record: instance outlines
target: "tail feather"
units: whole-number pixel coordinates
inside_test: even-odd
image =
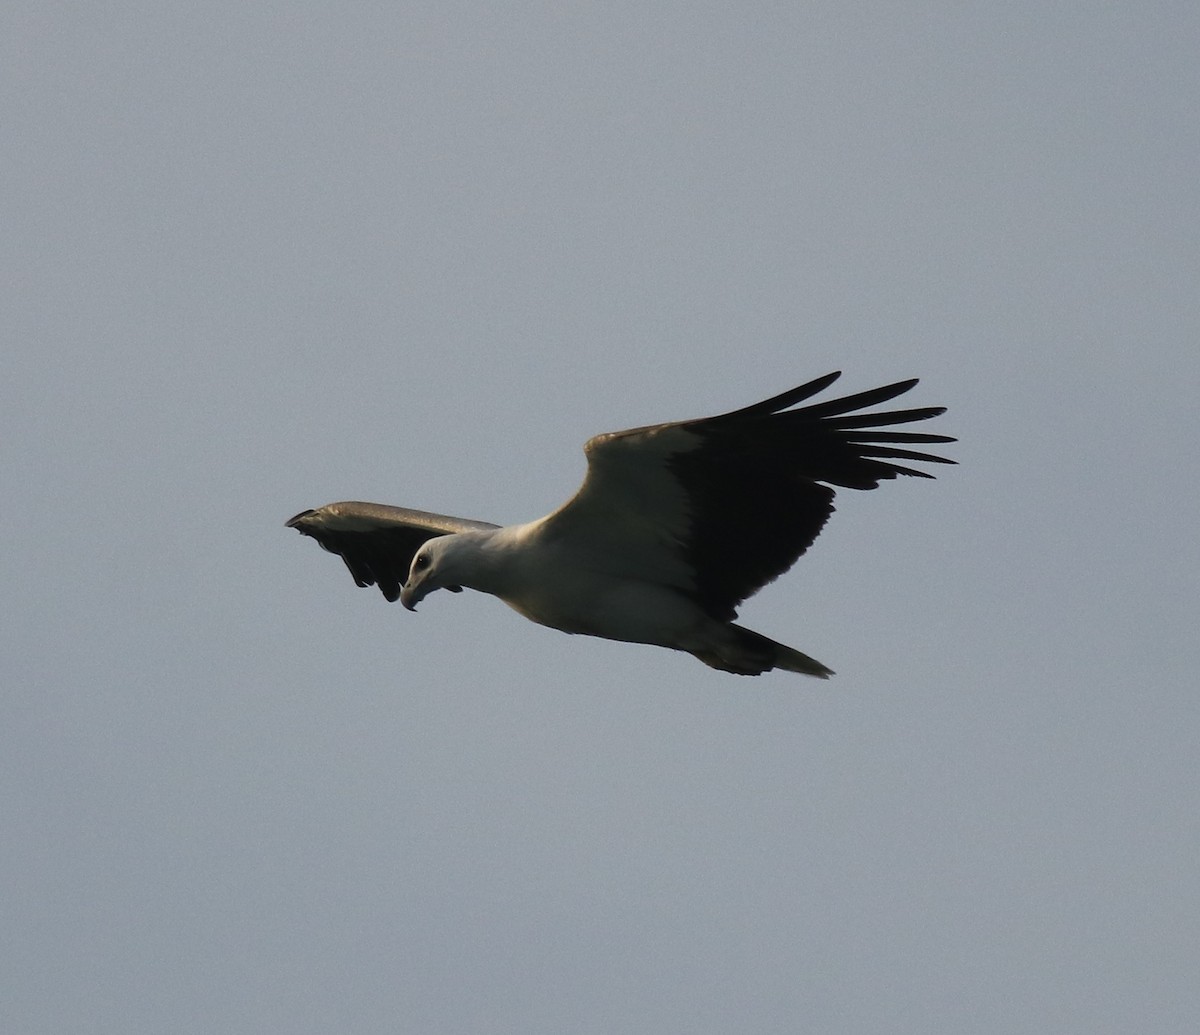
[[[747,675],[758,675],[777,668],[783,670],[825,679],[834,674],[832,670],[815,659],[795,649],[782,644],[754,631],[731,623],[726,627],[732,635],[729,641],[716,650],[694,652],[696,657],[711,667],[736,674]]]

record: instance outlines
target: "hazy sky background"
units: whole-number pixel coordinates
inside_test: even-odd
[[[0,410],[3,690],[0,720],[0,1030],[15,1035],[182,1033],[1189,1033],[1200,1030],[1200,746],[1196,420],[1200,370],[1200,10],[1192,3],[268,3],[10,2],[1,15],[4,309]],[[415,616],[354,585],[338,560],[282,526],[298,510],[352,497],[509,523],[542,515],[575,490],[589,434],[734,408],[838,368],[847,392],[920,375],[911,403],[951,407],[936,429],[962,437],[940,479],[849,494],[809,557],[742,609],[746,624],[812,654],[839,672],[828,685],[785,673],[737,679],[670,651],[561,635],[528,623],[488,596],[437,594]]]

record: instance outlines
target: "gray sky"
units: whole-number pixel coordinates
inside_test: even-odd
[[[2,610],[0,1028],[11,1033],[1015,1033],[1191,1033],[1200,1028],[1196,414],[1200,373],[1199,16],[1194,4],[729,3],[13,3],[0,16],[3,130]],[[575,490],[589,434],[737,407],[840,367],[847,392],[920,375],[913,405],[945,404],[959,468],[839,499],[839,511],[806,560],[742,609],[746,624],[814,655],[839,672],[829,685],[787,674],[740,680],[668,651],[561,635],[525,622],[491,597],[437,594],[413,616],[354,586],[339,562],[282,526],[299,509],[354,497],[503,522],[539,517]]]

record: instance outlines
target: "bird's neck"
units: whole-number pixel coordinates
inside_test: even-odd
[[[515,551],[519,549],[519,539],[509,534],[509,528],[458,533],[447,546],[445,560],[451,561],[450,569],[456,583],[470,589],[501,596],[512,581]]]

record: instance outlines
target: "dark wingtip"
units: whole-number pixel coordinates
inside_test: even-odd
[[[728,422],[763,416],[769,416],[820,393],[841,377],[841,371],[834,371],[816,379],[767,399],[733,411],[692,423]]]
[[[303,532],[302,523],[304,519],[315,513],[314,509],[307,509],[297,514],[285,523],[285,527],[296,528]]]

